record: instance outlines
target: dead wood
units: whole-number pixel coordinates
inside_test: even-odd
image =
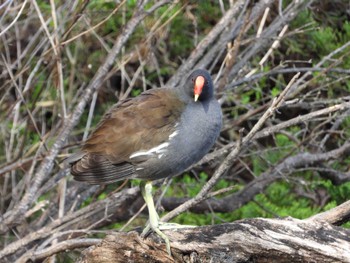
[[[158,236],[152,235],[143,241],[137,232],[123,233],[117,233],[108,236],[99,244],[83,251],[83,257],[77,262],[81,263],[144,262],[225,262],[229,263],[240,262],[255,262],[259,263],[270,262],[350,262],[350,230],[331,225],[325,222],[300,220],[292,218],[278,219],[269,219],[258,218],[242,220],[232,223],[169,231],[165,231],[166,235],[170,237],[173,257],[169,258],[164,246]]]

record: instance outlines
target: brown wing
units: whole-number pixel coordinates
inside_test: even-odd
[[[68,162],[73,163],[71,171],[77,180],[86,181],[93,183],[103,183],[115,181],[123,179],[132,175],[134,170],[134,165],[129,158],[133,153],[144,150],[148,150],[159,145],[168,140],[169,136],[174,130],[175,126],[181,115],[184,105],[174,94],[172,89],[165,88],[148,91],[135,98],[127,100],[115,106],[106,114],[97,127],[85,143],[81,152],[69,158]]]

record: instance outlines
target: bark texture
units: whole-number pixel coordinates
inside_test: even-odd
[[[121,233],[107,236],[100,244],[84,250],[79,263],[87,263],[136,262],[231,262],[261,262],[350,262],[350,231],[346,229],[323,222],[311,220],[300,220],[291,218],[281,219],[266,219],[258,218],[242,220],[232,223],[210,226],[164,231],[171,241],[172,257],[169,257],[161,240],[153,234],[143,240],[137,232]]]

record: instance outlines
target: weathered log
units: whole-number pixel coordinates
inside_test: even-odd
[[[107,236],[99,245],[91,247],[83,251],[81,259],[77,262],[84,263],[139,262],[259,262],[350,262],[350,230],[323,222],[311,220],[300,220],[291,218],[279,219],[247,219],[225,224],[192,228],[164,231],[171,241],[172,257],[167,254],[164,243],[156,235],[152,234],[147,239],[142,239],[137,232],[119,233]]]

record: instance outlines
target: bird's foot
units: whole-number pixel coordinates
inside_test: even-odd
[[[159,223],[158,221],[156,226],[151,223],[147,224],[147,225],[143,231],[141,235],[142,238],[144,238],[152,231],[153,231],[160,237],[164,240],[166,247],[167,252],[171,257],[170,241],[168,237],[161,231],[159,226],[158,226],[160,222]]]
[[[163,230],[167,230],[185,228],[192,228],[197,226],[191,225],[183,225],[175,223],[171,223],[158,221],[156,224],[158,226],[152,226],[151,222],[147,224],[141,235],[143,238],[147,236],[152,231],[153,231],[164,240],[166,245],[166,249],[169,255],[171,255],[170,244],[169,238],[161,231]]]
[[[154,206],[154,203],[152,195],[152,182],[148,182],[144,184],[142,182],[141,187],[141,191],[148,209],[149,213],[149,222],[148,224],[143,231],[140,237],[144,237],[148,235],[151,229],[153,231],[164,240],[166,245],[166,249],[169,255],[171,256],[170,242],[168,237],[163,233],[161,231],[159,227],[160,223],[159,222],[159,217]]]
[[[149,212],[149,222],[146,226],[141,235],[143,238],[147,236],[151,230],[152,231],[153,231],[164,240],[166,245],[166,249],[169,255],[171,256],[170,244],[169,238],[160,230],[165,230],[183,228],[195,227],[196,226],[182,225],[181,225],[173,223],[161,222],[159,221],[159,217],[156,211],[152,195],[152,184],[151,182],[147,182],[145,183],[141,183],[140,188],[141,186],[141,191]]]

